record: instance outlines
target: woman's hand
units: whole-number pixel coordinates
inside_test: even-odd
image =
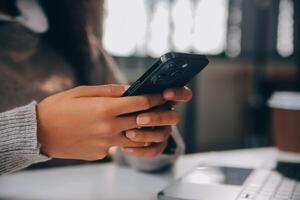
[[[126,89],[121,85],[105,85],[103,86],[81,86],[49,97],[45,99],[37,105],[38,136],[38,140],[41,145],[41,152],[51,157],[74,159],[95,160],[104,158],[108,153],[109,148],[113,146],[128,147],[141,147],[147,145],[147,140],[142,141],[130,141],[127,137],[121,133],[126,130],[135,129],[141,126],[147,126],[147,124],[142,122],[143,117],[147,117],[151,119],[148,123],[149,126],[157,125],[161,118],[175,116],[172,122],[164,122],[165,125],[178,123],[177,113],[171,111],[168,113],[162,113],[161,117],[158,113],[152,113],[142,114],[137,118],[136,114],[124,115],[130,113],[147,110],[156,106],[164,104],[166,101],[161,94],[148,95],[132,97],[120,97]]]
[[[130,155],[134,156],[143,157],[152,157],[156,156],[162,152],[165,148],[167,144],[168,139],[171,132],[171,125],[175,125],[179,122],[180,118],[180,114],[172,108],[170,109],[161,109],[153,110],[149,112],[139,114],[137,117],[137,124],[144,128],[130,130],[126,132],[126,136],[131,140],[137,142],[146,142],[152,145],[145,147],[131,147],[123,148],[124,151]],[[183,103],[188,101],[192,99],[192,93],[190,89],[186,87],[169,89],[168,89],[163,92],[163,96],[164,100],[171,102],[173,104]]]

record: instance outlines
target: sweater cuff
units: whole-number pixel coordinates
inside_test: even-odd
[[[36,102],[33,102],[25,106],[19,107],[14,109],[0,114],[0,174],[9,173],[26,167],[34,163],[45,161],[49,160],[50,158],[40,154],[39,144],[37,138],[37,131],[36,108]]]

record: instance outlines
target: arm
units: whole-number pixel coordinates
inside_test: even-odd
[[[59,158],[89,160],[96,160],[104,158],[107,154],[109,148],[113,146],[128,147],[140,147],[145,145],[145,143],[135,142],[131,141],[120,133],[126,130],[137,128],[135,120],[137,116],[119,117],[120,115],[128,113],[133,113],[151,108],[162,104],[164,101],[161,95],[153,95],[123,98],[117,98],[125,91],[123,85],[106,85],[102,86],[83,86],[71,89],[48,97],[36,105],[35,102],[23,107],[20,107],[0,114],[0,174],[9,173],[26,167],[34,163],[48,160],[50,158]],[[47,156],[42,156],[40,152]]]
[[[71,89],[48,97],[38,104],[34,103],[0,114],[0,173],[2,174],[11,172],[25,167],[36,162],[44,161],[50,159],[47,157],[56,158],[91,160],[98,160],[103,158],[107,155],[110,148],[116,146],[123,148],[137,148],[148,147],[147,142],[140,141],[133,141],[126,137],[123,133],[128,130],[137,130],[140,125],[136,122],[140,115],[135,113],[149,110],[165,103],[166,102],[161,94],[156,94],[133,97],[125,97],[119,98],[125,90],[124,85],[104,85],[100,86],[83,86]],[[165,119],[173,118],[171,114],[166,113]],[[163,119],[160,124],[169,124],[168,120]],[[153,112],[144,112],[143,114],[153,115]],[[41,156],[39,148],[43,154],[49,157]],[[147,153],[153,153],[152,150]],[[155,153],[159,152],[155,149]]]
[[[45,161],[49,160],[49,158],[40,154],[39,146],[37,140],[37,135],[36,128],[37,130],[36,119],[36,103],[32,102],[31,104],[21,107],[16,108],[12,110],[6,112],[0,113],[0,175],[3,174],[12,172],[26,167],[34,163],[39,162]]]

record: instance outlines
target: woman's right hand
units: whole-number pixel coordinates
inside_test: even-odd
[[[165,101],[161,94],[139,96],[133,97],[120,97],[125,90],[125,85],[105,85],[101,86],[82,86],[63,92],[51,96],[40,102],[37,106],[37,126],[38,140],[41,145],[41,152],[49,157],[60,158],[90,160],[95,160],[104,158],[108,153],[109,148],[113,146],[128,147],[140,147],[148,144],[138,142],[134,142],[128,139],[122,132],[131,129],[138,128],[136,121],[136,115],[122,115],[129,113],[146,110],[164,103]]]

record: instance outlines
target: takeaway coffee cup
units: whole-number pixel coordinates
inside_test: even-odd
[[[300,93],[294,92],[275,92],[272,96],[269,101],[269,105],[272,109],[272,118],[273,136],[275,144],[278,149],[282,151],[293,152],[300,153]]]

